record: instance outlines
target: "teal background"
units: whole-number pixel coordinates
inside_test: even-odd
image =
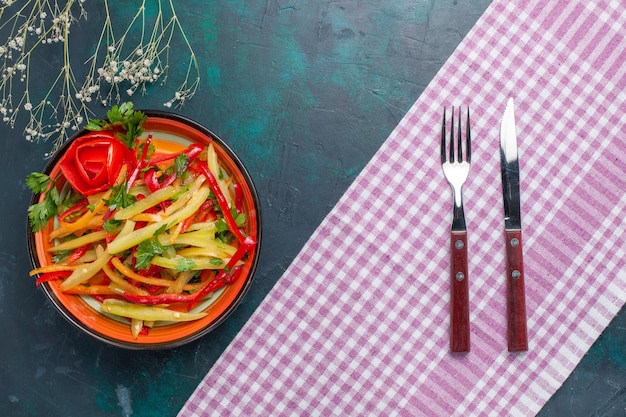
[[[50,143],[31,144],[23,139],[20,128],[0,127],[0,164],[5,172],[0,209],[2,236],[0,243],[0,379],[0,416],[174,416],[213,364],[289,265],[307,239],[410,107],[491,1],[485,0],[376,1],[350,0],[335,2],[311,0],[223,1],[185,0],[174,4],[200,64],[201,85],[195,97],[176,111],[203,124],[222,137],[243,159],[257,186],[264,216],[263,246],[258,272],[245,300],[225,323],[206,337],[177,349],[154,352],[131,352],[101,344],[67,324],[28,277],[30,266],[26,252],[26,211],[30,197],[23,180],[29,172],[43,170]],[[622,311],[539,415],[544,416],[626,416],[626,315]],[[178,38],[172,44],[173,65],[167,85],[150,87],[145,95],[133,96],[132,100],[138,108],[163,110],[186,66],[175,58],[183,48]],[[100,2],[87,2],[88,20],[74,23],[71,48],[77,52],[93,50],[104,16]],[[52,48],[36,56],[39,68],[33,88],[42,88],[60,62],[59,50]],[[115,28],[122,30],[141,2],[110,2]],[[94,104],[93,111],[101,117],[106,109]],[[147,2],[148,14],[155,14],[155,2]],[[84,69],[79,61],[74,64],[78,76]]]

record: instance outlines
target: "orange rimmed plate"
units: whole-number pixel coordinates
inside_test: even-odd
[[[247,216],[246,234],[256,237],[256,246],[245,261],[240,278],[232,284],[221,289],[195,307],[192,311],[209,313],[203,318],[192,322],[172,323],[166,322],[158,323],[145,335],[141,335],[136,339],[131,335],[129,322],[103,312],[100,308],[100,303],[88,295],[74,295],[61,292],[56,282],[42,283],[41,287],[48,298],[59,312],[71,323],[84,332],[104,342],[120,347],[131,349],[160,349],[176,347],[197,339],[209,333],[225,320],[241,301],[250,286],[257,265],[261,239],[261,223],[259,199],[251,178],[243,163],[227,144],[211,131],[196,122],[179,115],[157,111],[144,111],[148,118],[144,125],[144,137],[151,134],[158,152],[175,152],[183,149],[192,143],[206,145],[213,143],[223,168],[243,187],[243,208]],[[44,230],[34,234],[28,227],[28,242],[30,257],[34,268],[51,264],[53,259],[46,249],[49,247],[48,236],[51,230],[50,226]],[[75,135],[53,156],[43,172],[53,178],[60,173],[58,162],[72,141],[88,132],[84,129]],[[40,203],[42,196],[34,194],[30,204]]]

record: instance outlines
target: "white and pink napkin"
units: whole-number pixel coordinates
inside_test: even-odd
[[[297,257],[185,404],[179,416],[239,415],[252,416],[530,416],[535,415],[564,381],[626,300],[626,53],[626,3],[622,0],[575,0],[529,1],[495,0],[303,248]],[[464,190],[468,235],[472,351],[464,355],[449,354],[449,233],[452,199],[439,162],[439,135],[443,107],[463,104],[472,107],[473,165]],[[507,353],[503,216],[499,154],[499,121],[509,96],[515,99],[520,162],[529,345],[527,353]]]

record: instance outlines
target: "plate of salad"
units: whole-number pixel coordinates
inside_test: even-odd
[[[25,182],[34,194],[28,210],[28,243],[33,268],[30,275],[60,313],[79,329],[104,342],[129,349],[158,349],[176,347],[207,334],[225,320],[241,301],[250,285],[257,265],[261,234],[261,224],[259,200],[252,179],[241,161],[228,145],[212,132],[198,123],[173,113],[135,110],[132,103],[123,103],[108,110],[106,119],[92,120],[52,157],[43,171],[29,174]]]

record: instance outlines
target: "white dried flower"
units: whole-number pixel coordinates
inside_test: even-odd
[[[173,2],[169,1],[169,22],[161,14],[154,20],[154,27],[147,27],[150,17],[142,3],[129,27],[117,33],[109,13],[114,3],[109,0],[103,0],[106,17],[93,55],[85,59],[69,59],[75,54],[70,45],[70,26],[79,19],[86,17],[82,0],[69,2],[44,0],[23,0],[19,6],[19,11],[30,10],[28,14],[8,9],[0,15],[0,27],[7,28],[4,39],[0,41],[0,98],[0,118],[12,126],[17,119],[18,109],[12,102],[12,98],[17,97],[16,103],[28,113],[29,121],[24,133],[27,140],[45,140],[53,136],[55,149],[69,136],[66,131],[78,129],[91,111],[85,106],[93,100],[106,106],[120,99],[120,92],[124,91],[130,96],[135,95],[138,89],[145,93],[147,85],[155,83],[163,73],[163,84],[168,78],[170,43],[174,35],[180,36],[188,48],[189,58],[184,79],[173,98],[164,104],[167,108],[181,103],[193,96],[198,86],[199,70],[195,56],[174,9]],[[63,60],[58,74],[53,74],[51,85],[38,91],[47,91],[42,99],[32,100],[28,91],[30,72],[28,67],[31,53],[55,43],[63,43]],[[71,62],[88,62],[87,75],[82,83],[77,82]],[[141,44],[130,44],[128,40],[135,36],[128,36],[134,29],[142,34]],[[0,4],[9,5],[17,2],[13,0],[0,0]],[[163,6],[162,0],[157,0],[159,8]],[[16,74],[22,83],[14,82]],[[20,96],[16,88],[24,88]],[[195,73],[196,80],[191,82]]]

